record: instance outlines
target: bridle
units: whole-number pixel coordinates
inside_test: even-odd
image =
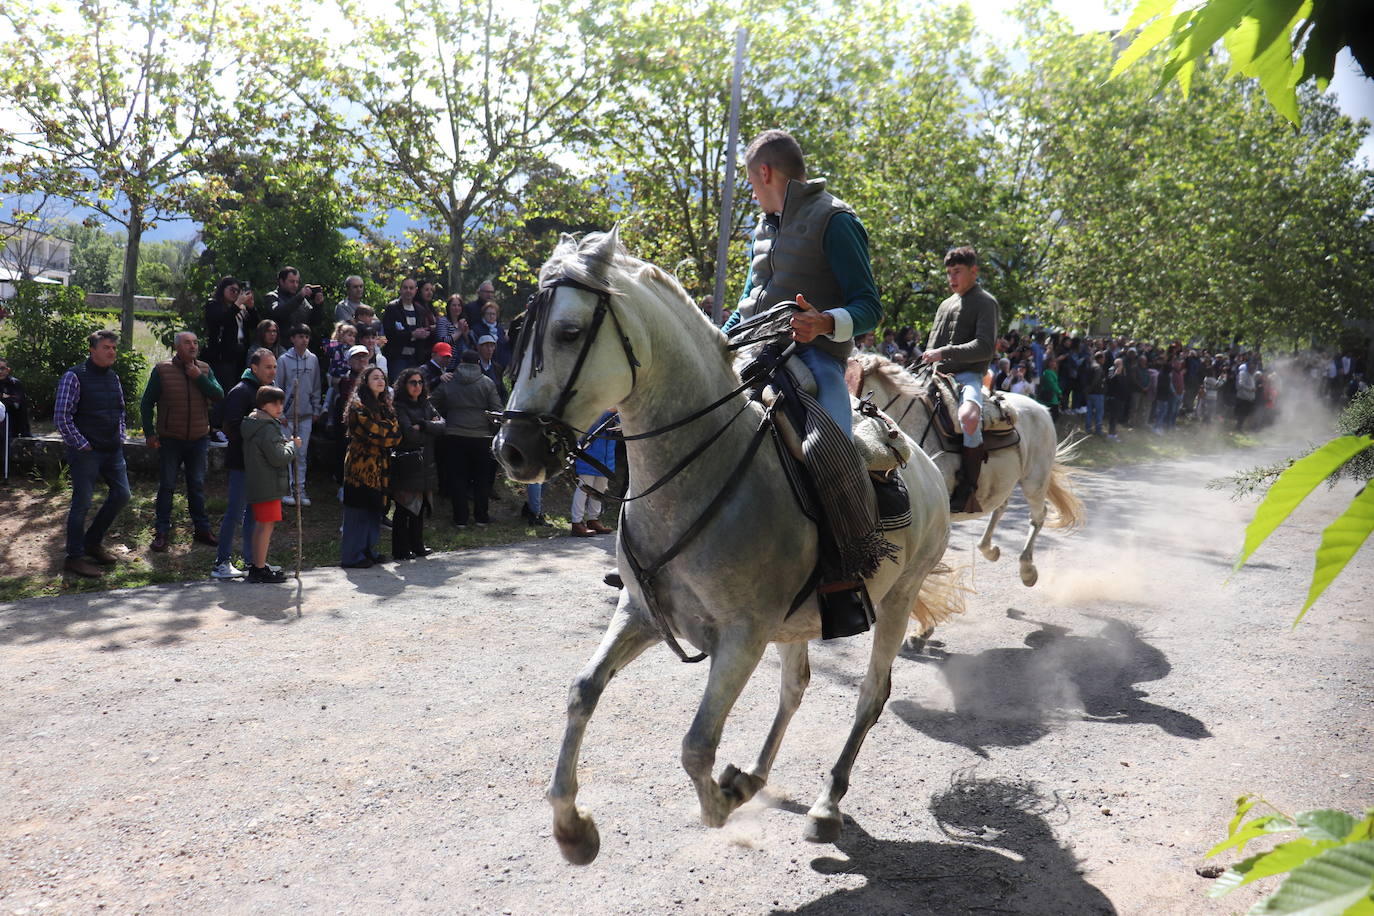
[[[569,463],[580,458],[609,478],[612,472],[580,445],[601,431],[601,425],[589,431],[578,430],[561,416],[577,391],[576,382],[608,314],[613,321],[632,374],[632,385],[636,383],[639,363],[612,304],[610,293],[563,276],[543,285],[530,301],[513,358],[513,371],[518,380],[523,362],[528,359],[531,379],[543,369],[543,339],[546,335],[554,297],[559,287],[569,287],[595,294],[598,303],[574,365],[553,407],[547,412],[503,410],[500,420],[537,424],[552,456],[563,450]],[[579,487],[599,498],[614,499],[621,503],[620,544],[662,639],[683,662],[698,662],[707,658],[706,652],[689,657],[677,641],[655,595],[655,576],[697,536],[730,498],[771,425],[772,408],[767,408],[746,449],[712,501],[678,539],[652,563],[641,563],[632,545],[622,505],[648,496],[672,480],[709,449],[748,408],[748,401],[657,481],[634,497],[613,497],[579,483]],[[625,441],[645,440],[667,433],[707,416],[746,390],[763,384],[760,372],[750,372],[740,385],[705,407],[655,430],[623,437]],[[759,333],[790,308],[784,304],[732,329],[730,348],[734,349],[791,332]],[[772,364],[779,367],[792,351],[793,344]]]

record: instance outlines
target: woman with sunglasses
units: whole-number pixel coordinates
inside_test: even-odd
[[[343,530],[341,544],[341,565],[346,568],[366,568],[386,561],[386,556],[378,552],[381,522],[388,490],[391,450],[401,442],[400,426],[388,391],[385,373],[377,366],[368,366],[360,375],[355,393],[346,411],[348,442],[344,464],[343,489]]]
[[[427,511],[432,514],[432,499],[438,483],[435,453],[437,438],[443,435],[446,423],[430,402],[423,373],[417,368],[407,368],[398,375],[395,408],[401,434],[401,443],[394,454],[391,470],[391,494],[397,508],[392,523],[393,556],[397,561],[425,557],[430,551],[424,545],[423,518]]]

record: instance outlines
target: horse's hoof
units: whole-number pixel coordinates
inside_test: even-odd
[[[575,865],[588,865],[598,856],[600,843],[599,832],[592,817],[579,812],[571,826],[565,828],[555,823],[554,834],[562,855],[568,863]]]
[[[1027,587],[1032,587],[1038,582],[1038,572],[1035,566],[1031,565],[1024,565],[1021,570],[1021,577],[1023,584]]]
[[[935,626],[931,625],[923,630],[918,634],[911,635],[905,640],[903,648],[907,652],[919,653],[924,651],[930,638],[933,634]]]
[[[806,841],[816,843],[836,843],[842,834],[843,819],[840,814],[833,817],[823,817],[812,814],[808,815],[803,837]]]
[[[1000,558],[1000,546],[994,545],[981,551],[985,558],[990,562],[997,562]]]
[[[720,776],[718,782],[723,793],[738,804],[743,804],[751,799],[765,784],[763,779],[740,770],[731,763],[725,767]]]

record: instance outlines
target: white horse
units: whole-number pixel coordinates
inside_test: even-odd
[[[1012,492],[1018,481],[1029,508],[1031,527],[1019,557],[1021,581],[1029,588],[1039,580],[1033,554],[1035,541],[1048,516],[1051,527],[1073,530],[1084,522],[1084,509],[1073,489],[1068,461],[1074,450],[1073,442],[1058,443],[1054,422],[1048,409],[1033,399],[1013,393],[1002,394],[1016,411],[1020,440],[1015,446],[990,452],[975,494],[979,506],[989,507],[978,513],[958,513],[952,516],[954,523],[992,514],[977,548],[993,563],[1000,558],[1000,548],[991,543],[993,533],[1006,508]],[[931,456],[952,490],[961,461],[960,455],[943,451],[930,425],[930,412],[918,395],[920,388],[916,378],[903,367],[875,354],[859,354],[851,359],[860,366],[860,391],[875,391],[874,402],[898,422],[902,429]]]
[[[614,230],[581,242],[566,236],[540,272],[544,298],[527,312],[513,391],[493,449],[511,478],[534,483],[561,469],[568,427],[585,431],[609,406],[617,404],[628,448],[630,479],[617,539],[618,566],[626,586],[600,646],[571,686],[565,735],[547,797],[554,809],[554,834],[565,859],[578,865],[596,857],[600,838],[592,817],[576,806],[578,756],[585,729],[609,678],[652,645],[686,639],[710,659],[706,688],[682,747],[682,763],[698,791],[702,822],[715,828],[764,785],[810,676],[806,641],[819,636],[819,608],[814,591],[804,593],[817,560],[818,530],[800,511],[772,444],[755,441],[765,410],[739,393],[696,420],[649,438],[633,437],[689,417],[742,385],[721,336],[670,275],[625,253]],[[920,452],[902,473],[911,500],[912,524],[886,534],[899,550],[866,584],[876,610],[870,657],[851,732],[807,821],[806,838],[827,843],[840,836],[840,806],[859,747],[889,698],[891,666],[924,583],[946,550],[949,526],[948,494],[934,465]],[[726,717],[770,642],[778,644],[782,676],[779,708],[756,762],[748,774],[728,765],[716,779],[712,771]],[[670,549],[680,550],[645,582],[635,572],[654,567]],[[713,443],[679,468],[701,443],[723,428]]]

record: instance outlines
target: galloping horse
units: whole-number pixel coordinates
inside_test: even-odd
[[[599,835],[592,817],[576,806],[578,757],[585,728],[609,679],[649,647],[662,641],[688,661],[677,639],[689,641],[710,661],[706,689],[682,746],[682,763],[697,790],[703,823],[716,827],[763,786],[810,676],[806,641],[819,636],[819,610],[811,574],[817,564],[818,530],[800,511],[775,450],[765,445],[765,408],[747,398],[723,339],[671,275],[626,254],[615,230],[578,241],[566,235],[540,273],[541,291],[528,311],[517,354],[516,381],[493,448],[510,477],[533,483],[562,468],[569,439],[617,404],[628,449],[630,478],[617,536],[618,564],[625,586],[602,643],[570,687],[566,729],[547,797],[554,810],[554,833],[564,858],[577,865],[591,862],[599,851]],[[851,732],[818,800],[808,813],[806,838],[826,843],[840,836],[840,802],[862,743],[889,696],[892,664],[920,590],[946,549],[949,526],[947,491],[934,464],[919,451],[902,473],[911,501],[911,526],[886,533],[899,552],[866,583],[876,610],[870,657]],[[770,642],[778,644],[782,675],[780,705],[753,769],[748,774],[730,765],[714,778],[715,754],[727,716]]]
[[[1016,412],[1020,441],[1013,447],[991,452],[980,477],[977,496],[979,506],[989,507],[978,513],[957,513],[951,519],[956,522],[977,518],[992,513],[978,548],[987,559],[994,562],[1000,558],[1000,548],[992,544],[992,534],[1005,511],[1012,491],[1018,482],[1029,507],[1031,528],[1019,558],[1021,579],[1026,586],[1034,586],[1039,578],[1033,555],[1034,542],[1047,519],[1047,507],[1054,507],[1051,527],[1073,529],[1083,524],[1083,507],[1072,488],[1066,462],[1075,448],[1069,441],[1058,445],[1054,422],[1048,410],[1033,399],[1013,393],[1002,394]],[[875,403],[896,420],[905,433],[917,442],[943,472],[951,490],[959,462],[958,456],[942,451],[936,436],[930,434],[930,411],[919,396],[920,388],[916,378],[901,366],[879,355],[859,354],[851,359],[860,367],[860,391],[875,390]]]

